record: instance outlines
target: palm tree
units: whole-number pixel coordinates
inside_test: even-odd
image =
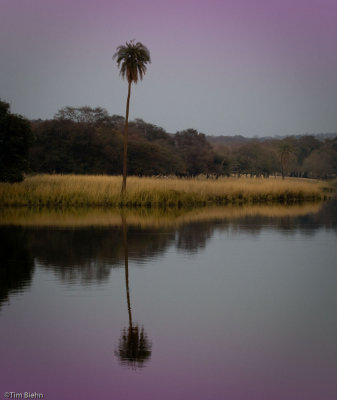
[[[149,50],[140,42],[134,43],[134,39],[124,45],[118,46],[113,57],[117,62],[118,68],[120,68],[120,74],[124,80],[125,77],[128,82],[128,91],[126,107],[126,115],[124,129],[124,138],[123,161],[123,173],[122,194],[125,194],[126,188],[127,166],[127,156],[128,134],[128,125],[129,105],[131,90],[131,86],[132,82],[137,83],[139,78],[141,81],[147,70],[146,64],[151,62]]]

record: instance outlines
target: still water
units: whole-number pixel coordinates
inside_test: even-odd
[[[65,216],[61,214],[51,215],[2,215],[1,235],[0,306],[0,399],[8,391],[11,397],[27,392],[40,394],[49,400],[95,399],[246,400],[337,400],[337,203],[326,203],[313,209],[231,210],[195,214],[162,216],[104,215]]]

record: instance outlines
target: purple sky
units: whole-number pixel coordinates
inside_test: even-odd
[[[117,46],[133,38],[145,44],[151,52],[152,62],[143,81],[133,88],[131,103],[130,118],[141,118],[173,132],[191,127],[208,134],[257,136],[337,131],[337,0],[164,0],[0,0],[0,97],[11,103],[12,111],[33,118],[50,118],[63,106],[103,106],[112,114],[124,114],[127,85],[120,77],[112,56]]]

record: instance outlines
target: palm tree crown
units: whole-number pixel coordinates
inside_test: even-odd
[[[116,52],[113,56],[113,59],[116,59],[118,67],[120,70],[120,74],[122,77],[127,79],[129,83],[137,83],[139,78],[141,81],[146,72],[146,64],[151,62],[150,53],[146,46],[139,42],[134,43],[134,39],[124,45],[118,46]]]

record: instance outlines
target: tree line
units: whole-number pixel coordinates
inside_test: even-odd
[[[253,139],[217,141],[194,129],[188,129],[171,134],[167,132],[161,127],[146,122],[141,119],[129,121],[128,174],[140,176],[171,175],[192,177],[202,174],[215,177],[247,174],[257,176],[266,176],[275,175],[317,178],[331,178],[337,176],[337,137],[322,141],[311,135],[291,136],[283,138]],[[102,108],[80,107],[82,108],[66,107],[59,111],[52,120],[32,122],[32,129],[35,139],[30,151],[30,163],[32,171],[52,173],[113,174],[120,175],[122,170],[124,117],[116,115],[111,116]]]
[[[222,140],[217,140],[193,129],[179,131],[173,134],[167,132],[162,128],[138,119],[129,122],[128,167],[128,174],[140,176],[169,175],[192,177],[202,174],[213,177],[248,174],[254,176],[264,176],[277,175],[316,178],[332,178],[337,176],[337,137],[321,140],[309,135],[280,138],[234,140],[234,137],[226,137]],[[123,166],[123,139],[124,117],[117,115],[110,115],[104,108],[78,107],[65,107],[58,111],[53,119],[28,121],[21,117],[10,113],[8,104],[0,101],[0,180],[5,181],[18,181],[22,179],[22,172],[39,173],[53,173],[98,174],[121,175]]]

